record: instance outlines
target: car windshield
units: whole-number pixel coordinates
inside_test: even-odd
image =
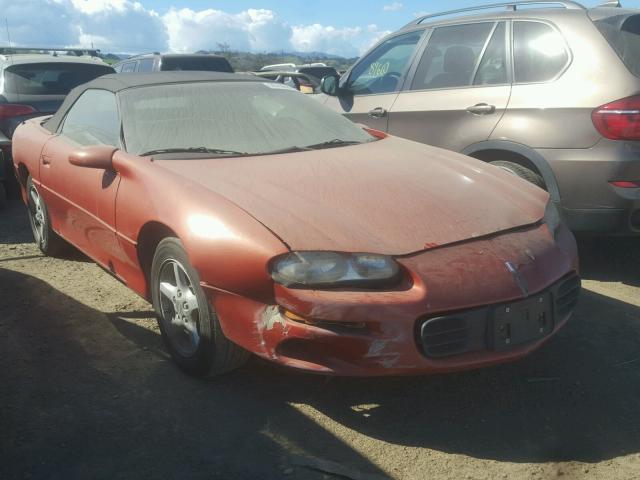
[[[360,127],[312,99],[287,86],[276,83],[235,81],[231,82],[202,82],[146,86],[121,91],[119,96],[124,138],[127,152],[139,155],[158,153],[170,158],[193,158],[193,155],[216,156],[252,155],[317,148],[328,148],[376,140]]]
[[[114,72],[113,68],[109,66],[78,63],[72,63],[54,62],[44,63],[20,64],[10,65],[4,71],[4,92],[13,94],[30,95],[66,95],[72,89],[97,77]]]

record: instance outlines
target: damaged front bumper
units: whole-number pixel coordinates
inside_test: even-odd
[[[579,289],[577,254],[574,238],[565,227],[561,227],[554,242],[544,224],[529,229],[422,252],[397,259],[404,269],[406,280],[393,291],[343,291],[290,289],[275,285],[275,303],[268,304],[205,286],[225,334],[229,339],[255,354],[283,365],[318,373],[357,376],[392,375],[449,372],[486,366],[521,358],[537,348],[566,323],[572,313]],[[518,278],[514,277],[513,267],[517,270]]]

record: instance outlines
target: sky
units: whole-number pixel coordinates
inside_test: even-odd
[[[323,0],[314,2],[298,0],[0,0],[0,16],[6,17],[13,46],[84,47],[94,46],[104,52],[135,53],[154,51],[169,52],[192,52],[203,49],[219,50],[220,44],[225,44],[234,50],[260,52],[296,51],[301,52],[321,52],[351,57],[358,56],[384,35],[398,29],[419,15],[499,1],[457,0]],[[640,8],[640,0],[621,0],[625,7]],[[8,44],[7,32],[0,25],[0,47]],[[601,2],[597,0],[583,0],[585,6],[594,6]]]

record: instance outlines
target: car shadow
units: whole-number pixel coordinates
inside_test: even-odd
[[[591,280],[620,282],[632,286],[640,286],[640,238],[634,237],[578,237],[578,243],[581,266],[581,275],[583,279]]]
[[[317,461],[328,457],[370,478],[387,478],[378,468],[344,442],[288,404],[289,393],[268,388],[268,378],[257,382],[250,365],[233,374],[206,381],[191,378],[176,369],[162,347],[160,335],[127,321],[149,315],[148,311],[103,314],[58,291],[42,280],[17,272],[0,268],[0,303],[3,315],[0,319],[0,446],[0,478],[182,478],[201,479],[280,478],[307,479],[338,478],[301,465],[322,465],[330,469],[340,465]],[[312,440],[297,444],[295,439],[301,431]]]
[[[10,198],[7,207],[0,211],[0,244],[16,244],[29,243],[33,242],[33,237],[30,228],[26,208],[20,200],[14,198]]]
[[[19,199],[12,198],[6,209],[0,212],[0,244],[13,245],[32,244],[34,240],[30,227],[26,207]],[[81,252],[69,244],[58,256],[58,258],[71,261],[84,262],[92,262],[89,258]],[[34,256],[31,252],[23,255],[19,254],[11,257],[6,257],[0,258],[0,262],[7,262],[17,260],[26,260],[36,258],[42,255],[38,253]]]
[[[490,460],[537,463],[555,461],[597,462],[640,451],[640,411],[637,407],[640,395],[640,308],[585,290],[574,317],[558,335],[537,352],[518,362],[481,370],[437,376],[383,378],[325,378],[293,372],[256,359],[237,373],[213,382],[211,388],[219,388],[228,381],[233,382],[236,393],[253,398],[262,398],[265,393],[278,404],[290,402],[306,405],[344,426],[370,437],[398,445],[426,448]],[[154,334],[146,333],[144,338],[132,331],[130,326],[120,329],[121,333],[141,346],[166,356],[161,340]],[[311,446],[307,431],[285,427],[291,442]],[[278,425],[287,424],[287,418],[280,418]]]

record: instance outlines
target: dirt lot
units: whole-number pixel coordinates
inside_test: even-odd
[[[573,321],[554,339],[530,357],[518,363],[456,375],[384,379],[331,379],[294,373],[254,359],[240,370],[216,380],[200,381],[181,374],[169,360],[148,305],[77,252],[64,259],[43,258],[32,243],[22,207],[16,205],[0,214],[0,479],[25,478],[255,478],[315,479],[354,478],[450,479],[546,478],[640,479],[640,240],[581,241],[584,293]]]

